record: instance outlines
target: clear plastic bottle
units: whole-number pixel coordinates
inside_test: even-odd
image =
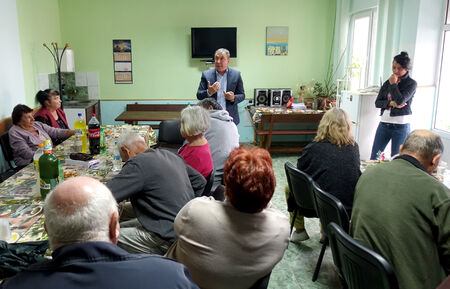
[[[120,154],[119,149],[117,146],[117,141],[116,141],[114,146],[113,155],[113,171],[120,171],[122,166],[122,162]]]
[[[86,127],[86,123],[84,119],[83,118],[81,113],[78,113],[78,117],[76,121],[75,120],[74,128],[76,132],[76,134],[80,136],[81,141],[82,145],[81,150],[82,153],[87,153],[87,142]]]
[[[39,165],[39,161],[40,155],[41,157],[44,152],[44,145],[45,144],[42,143],[38,144],[38,148],[35,152],[33,157],[33,161],[34,165],[35,173],[37,181],[36,185],[36,189],[39,193],[40,189],[40,182]]]
[[[81,138],[79,134],[76,134],[75,137],[74,147],[74,151],[75,153],[79,153],[82,152],[82,142]]]

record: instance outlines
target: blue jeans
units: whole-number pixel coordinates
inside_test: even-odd
[[[371,153],[370,160],[376,160],[378,151],[383,152],[386,146],[391,139],[391,156],[398,154],[400,145],[403,143],[410,131],[410,124],[396,124],[380,122],[378,127],[376,133]]]

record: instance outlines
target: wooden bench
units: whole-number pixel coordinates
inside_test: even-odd
[[[11,117],[10,117],[0,120],[0,135],[4,133],[2,132],[8,131],[12,125],[12,121]]]
[[[271,148],[273,135],[315,135],[317,132],[317,126],[323,116],[323,113],[268,113],[266,112],[261,114],[260,121],[255,123],[254,139],[256,144],[259,137],[259,146],[273,152],[281,151],[286,152],[300,152],[304,149],[301,147]],[[316,124],[313,129],[281,129],[274,125],[285,124],[304,124],[306,123],[311,123]]]
[[[152,129],[159,129],[159,122],[165,120],[180,119],[180,111],[187,106],[184,104],[140,104],[136,103],[134,104],[127,104],[125,111],[115,118],[116,121],[123,121],[127,124],[137,125],[139,121],[158,121],[158,124],[151,124]]]

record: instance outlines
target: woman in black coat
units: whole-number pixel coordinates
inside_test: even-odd
[[[313,142],[307,145],[297,163],[297,168],[311,176],[321,189],[335,196],[342,202],[350,217],[353,204],[354,190],[359,177],[361,175],[360,164],[359,148],[351,133],[351,122],[346,112],[339,108],[334,108],[326,112],[319,124],[317,134]],[[296,229],[291,237],[291,241],[300,241],[309,238],[304,227],[303,216],[298,216],[294,225]]]

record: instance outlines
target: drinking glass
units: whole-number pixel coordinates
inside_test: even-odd
[[[0,240],[9,241],[11,237],[11,234],[9,220],[7,217],[1,217],[0,220]]]

